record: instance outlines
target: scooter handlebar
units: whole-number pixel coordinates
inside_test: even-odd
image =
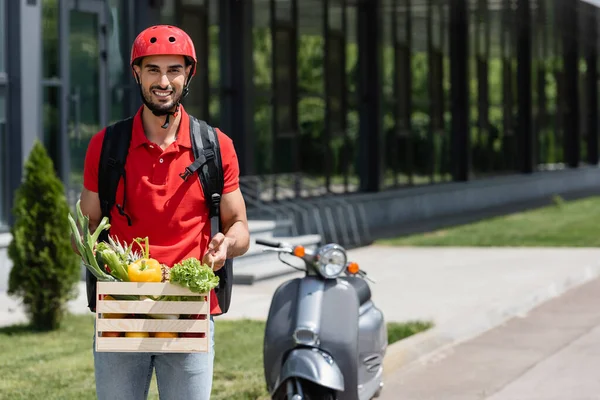
[[[255,240],[255,243],[259,245],[262,245],[270,247],[279,248],[283,246],[284,245],[280,242],[278,242],[266,239],[260,239],[260,238]]]

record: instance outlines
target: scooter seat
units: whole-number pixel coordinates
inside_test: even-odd
[[[341,277],[341,279],[345,280],[353,286],[357,294],[359,301],[359,305],[362,305],[371,299],[371,293],[370,288],[368,284],[364,279],[355,277]]]

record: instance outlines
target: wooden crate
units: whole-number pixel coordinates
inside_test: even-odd
[[[193,293],[186,288],[169,283],[105,282],[97,282],[96,337],[96,352],[152,352],[175,353],[195,353],[208,351],[210,332],[210,297],[208,293],[202,294]],[[108,295],[112,296],[125,295],[156,296],[163,295],[186,296],[197,296],[199,301],[183,301],[113,300],[103,299]],[[180,337],[174,338],[150,337],[125,337],[125,332],[146,332],[151,336],[156,332],[177,332]],[[148,317],[147,314],[182,314],[179,319],[157,319]],[[103,336],[102,332],[118,333],[121,337]],[[182,319],[192,314],[195,319]]]

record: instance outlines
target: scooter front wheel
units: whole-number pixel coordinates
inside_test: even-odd
[[[274,400],[338,400],[335,392],[330,389],[325,388],[307,380],[294,378],[295,379],[290,379],[283,385],[278,393],[274,396]]]

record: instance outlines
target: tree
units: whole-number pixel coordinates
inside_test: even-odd
[[[62,182],[57,177],[51,160],[42,144],[36,140],[26,163],[24,179],[15,195],[14,215],[15,221],[11,229],[12,239],[8,249],[8,254],[13,263],[9,278],[8,293],[22,298],[27,313],[34,328],[40,330],[52,330],[58,328],[66,311],[66,303],[76,295],[76,284],[80,275],[78,257],[72,250],[70,242],[70,230],[67,217],[69,209]]]

